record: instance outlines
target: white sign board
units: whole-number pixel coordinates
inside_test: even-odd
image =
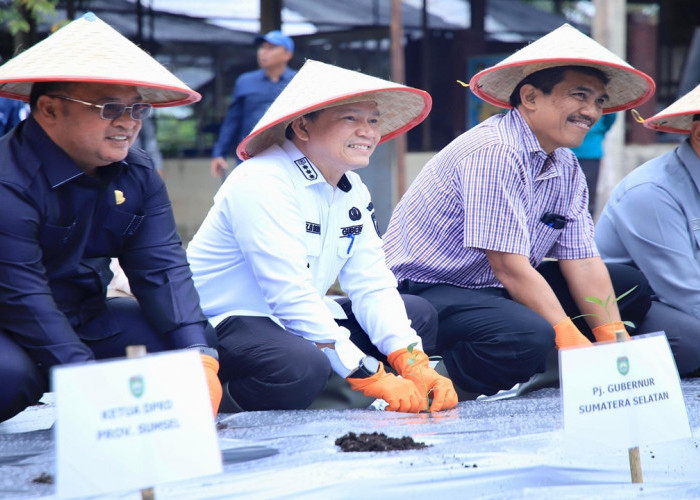
[[[626,342],[597,344],[593,347],[560,350],[560,375],[563,404],[565,433],[572,438],[589,441],[598,441],[613,447],[630,448],[645,444],[687,438],[691,436],[690,428],[678,374],[666,337],[662,332],[638,337]]]
[[[199,353],[191,350],[149,355],[144,357],[55,367],[52,372],[57,410],[56,433],[57,494],[59,498],[92,496],[105,493],[150,487],[160,483],[221,473],[222,465],[216,430],[204,373]]]

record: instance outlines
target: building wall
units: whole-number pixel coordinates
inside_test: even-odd
[[[221,183],[210,175],[210,158],[176,158],[164,160],[164,169],[167,188],[171,199],[178,231],[185,244],[190,240],[204,219],[213,202],[213,197]]]

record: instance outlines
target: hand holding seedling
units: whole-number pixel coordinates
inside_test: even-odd
[[[411,380],[423,393],[424,407],[428,408],[428,402],[432,397],[432,404],[430,404],[430,412],[450,409],[457,405],[458,398],[451,380],[439,374],[429,366],[429,358],[425,353],[415,348],[415,343],[405,348],[400,349],[389,354],[388,359],[391,366],[405,379]]]
[[[608,321],[604,324],[600,325],[592,329],[593,334],[597,342],[610,341],[616,341],[615,331],[624,331],[627,341],[630,337],[624,325],[634,327],[634,323],[627,321],[613,321],[610,311],[610,306],[616,303],[623,298],[628,295],[638,287],[635,286],[614,299],[612,299],[612,292],[604,301],[597,297],[585,297],[584,299],[588,302],[596,304],[604,309],[606,316],[604,317],[597,314],[583,314],[576,317],[594,316]]]
[[[634,326],[631,322],[613,321],[610,310],[610,306],[616,303],[637,288],[637,285],[613,300],[613,293],[609,294],[605,302],[599,298],[589,296],[584,298],[585,301],[598,305],[605,311],[605,316],[593,313],[580,314],[572,319],[591,316],[607,320],[604,324],[592,328],[592,332],[597,342],[608,341],[613,341],[616,339],[615,332],[620,330],[625,332],[628,341],[630,337],[625,328],[625,325]],[[573,323],[571,318],[567,318],[554,326],[556,347],[560,349],[571,347],[590,346],[592,344],[578,329]]]
[[[392,374],[386,373],[383,365],[380,361],[379,368],[376,374],[366,378],[357,378],[347,377],[346,379],[350,384],[353,390],[361,392],[366,396],[383,399],[388,403],[386,410],[404,412],[417,413],[426,407],[425,402],[421,393],[413,382],[396,376]]]

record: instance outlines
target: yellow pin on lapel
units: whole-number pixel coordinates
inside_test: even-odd
[[[125,198],[122,191],[118,190],[114,190],[116,205],[119,205],[125,202]]]

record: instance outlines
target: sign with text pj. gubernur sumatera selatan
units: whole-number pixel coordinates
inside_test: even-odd
[[[214,474],[222,472],[221,455],[204,373],[198,351],[189,350],[150,355],[143,357],[55,367],[52,376],[57,405],[56,442],[57,493],[59,498],[74,498],[149,487],[163,483]]]
[[[630,341],[597,344],[592,347],[560,350],[560,374],[565,433],[569,436],[590,441],[597,441],[613,447],[630,448],[645,444],[687,438],[691,436],[685,404],[676,367],[666,336],[662,332],[634,338]]]

